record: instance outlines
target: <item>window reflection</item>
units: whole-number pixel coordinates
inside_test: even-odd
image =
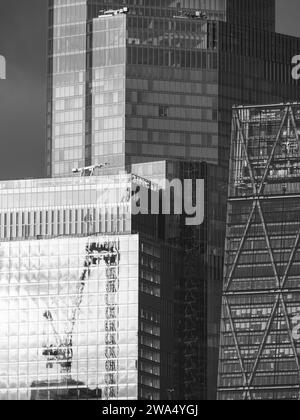
[[[77,238],[1,243],[0,252],[0,399],[105,399],[112,398],[137,399],[138,320],[138,268],[131,270],[132,276],[122,276],[123,267],[138,267],[138,237],[125,236],[118,238],[97,238],[91,239]],[[72,328],[72,339],[70,343],[65,332]],[[72,349],[72,353],[65,353],[66,348]],[[77,312],[77,304],[81,308]],[[75,323],[71,323],[74,315]],[[86,283],[82,288],[85,277]]]

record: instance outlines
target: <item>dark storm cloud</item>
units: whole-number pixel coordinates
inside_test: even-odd
[[[42,176],[42,160],[45,138],[46,88],[46,48],[47,18],[47,0],[0,0],[0,53],[7,58],[7,81],[0,80],[0,179],[31,177]],[[277,26],[278,31],[294,35],[300,36],[300,0],[277,0],[278,13]]]

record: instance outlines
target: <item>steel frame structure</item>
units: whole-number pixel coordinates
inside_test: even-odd
[[[293,290],[287,285],[290,273],[295,263],[295,257],[300,248],[300,218],[293,226],[293,245],[288,249],[275,249],[264,209],[266,203],[277,199],[282,201],[297,200],[296,195],[287,190],[293,184],[299,192],[300,154],[300,104],[281,104],[283,105],[260,107],[238,107],[233,110],[231,169],[225,260],[224,281],[219,378],[219,399],[270,399],[272,394],[275,399],[300,399],[300,354],[293,336],[292,312],[287,303],[287,296],[294,296],[300,308],[300,285]],[[242,267],[242,255],[249,252],[246,244],[250,237],[250,230],[254,225],[259,226],[261,236],[265,239],[266,253],[270,259],[264,262],[270,265],[277,286],[263,289],[255,287],[255,276],[242,290],[232,285],[238,277],[237,271]],[[251,326],[254,320],[248,320],[249,332],[244,325],[243,335],[249,333],[248,346],[241,342],[241,330],[237,327],[244,319],[233,314],[244,296],[260,296],[262,300],[269,301],[272,295],[272,308],[266,320],[260,320],[261,332],[260,341],[253,354],[252,362],[249,358],[251,337],[257,333]],[[294,379],[297,374],[298,380],[285,386],[280,382],[285,373],[276,367],[276,356],[273,372],[269,369],[264,370],[260,368],[267,360],[265,349],[270,344],[273,324],[277,323],[276,333],[280,337],[275,350],[278,355],[278,348],[289,346],[290,356],[289,364],[294,360]],[[251,137],[251,123],[259,122],[261,129],[263,120],[264,127],[273,123],[272,119],[276,120],[276,131],[268,136],[262,131]],[[243,383],[232,386],[228,366],[230,362],[238,362]],[[240,220],[234,222],[231,216],[243,202],[247,206],[249,213],[242,226]],[[225,344],[225,337],[228,333],[233,340],[235,351],[234,361],[225,356],[230,346]],[[260,149],[255,158],[251,148],[254,142],[267,145],[267,156]],[[239,244],[232,253],[232,231],[240,227]],[[286,223],[284,211],[275,226],[281,229],[281,241],[283,241],[283,230]],[[257,257],[254,253],[250,264],[254,265]],[[244,309],[253,314],[251,306],[246,305]],[[258,385],[257,377],[266,382]],[[280,267],[277,261],[279,257],[283,261]],[[288,336],[288,341],[283,342],[283,335]],[[252,238],[252,247],[258,238]],[[269,375],[273,375],[273,380],[268,382]],[[296,145],[294,149],[290,150],[290,144]],[[286,327],[282,330],[280,326],[284,322]]]

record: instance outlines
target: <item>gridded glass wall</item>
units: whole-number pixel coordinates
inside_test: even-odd
[[[222,117],[219,121],[219,163],[227,169],[229,162],[232,106],[241,105],[271,104],[285,102],[298,101],[300,96],[300,85],[292,77],[292,57],[300,53],[300,39],[264,30],[258,30],[250,25],[237,25],[221,22],[219,23],[219,113]],[[260,10],[260,6],[255,10]]]
[[[156,0],[158,1],[150,0],[126,0],[126,3],[122,0],[96,0],[101,8],[106,10],[111,8],[115,9],[126,6],[130,7],[130,14],[138,16],[144,16],[159,17],[172,18],[178,11],[203,10],[209,19],[216,20],[226,20],[226,0]]]
[[[217,110],[218,102],[217,71],[213,69],[209,70],[189,70],[177,68],[136,66],[132,65],[127,68],[127,96],[126,115],[127,119],[126,136],[126,150],[127,164],[143,162],[149,162],[160,159],[172,159],[203,160],[216,164],[218,157],[218,114]]]
[[[108,237],[101,237],[90,238],[77,238],[1,243],[0,248],[0,400],[57,399],[138,399],[138,375],[137,371],[138,351],[138,257],[139,240],[138,236]]]
[[[185,344],[179,347],[173,371],[176,376],[176,398],[181,398],[184,394],[188,399],[201,398],[216,399],[218,361],[219,337],[222,285],[220,281],[223,271],[223,263],[226,205],[227,188],[222,169],[216,165],[209,165],[203,162],[179,161],[164,161],[133,165],[133,171],[141,176],[152,180],[154,184],[164,185],[165,179],[204,179],[207,190],[205,196],[205,213],[211,215],[204,224],[196,228],[182,227],[179,216],[169,216],[165,228],[165,234],[174,244],[174,238],[178,238],[178,242],[188,251],[179,260],[185,267],[184,279],[176,285],[176,292],[179,297],[175,312],[177,334]],[[195,383],[196,376],[198,380],[196,387]],[[197,250],[193,254],[192,249]],[[159,287],[154,284],[155,289]]]
[[[57,179],[10,181],[4,183],[1,191],[0,210],[0,239],[7,240],[26,239],[30,238],[95,234],[99,233],[108,234],[117,232],[122,233],[131,233],[131,175],[111,177],[80,177]]]
[[[204,11],[207,18],[211,20],[227,21],[236,24],[242,24],[265,30],[275,31],[275,0],[160,0],[156,1],[146,0],[127,0],[124,2],[121,0],[97,0],[102,9],[123,7],[125,5],[130,7],[132,15],[171,18],[177,13],[194,10]]]
[[[52,0],[49,6],[49,70],[47,154],[47,174],[55,177],[69,175],[72,168],[100,161],[109,161],[112,167],[125,167],[125,154],[129,156],[127,163],[133,162],[148,161],[154,157],[189,158],[190,150],[193,157],[216,162],[217,115],[216,104],[210,103],[217,94],[216,83],[217,79],[216,24],[203,20],[182,18],[180,10],[195,9],[205,9],[208,19],[225,19],[225,0],[166,2],[152,4],[129,2],[130,13],[127,19],[123,16],[97,18],[101,9],[124,7],[123,2],[80,1],[72,2]],[[207,82],[208,86],[187,82],[191,79],[188,71],[183,74],[177,69],[181,68],[211,70],[207,73],[196,71],[191,80]],[[126,71],[125,66],[126,61],[134,69],[138,64],[141,72],[131,73],[125,86]],[[128,132],[125,151],[125,114]],[[125,87],[128,91],[126,112],[125,107]],[[152,71],[154,65],[157,71],[152,77],[147,74]],[[139,89],[147,90],[138,97]],[[189,103],[189,97],[194,91],[195,95]],[[200,120],[204,121],[200,132]],[[127,37],[127,47],[125,52],[125,41]],[[151,66],[146,70],[143,65]],[[146,76],[150,83],[147,87]]]
[[[126,152],[127,164],[152,161],[156,159],[201,159],[216,164],[218,153],[218,100],[218,52],[218,31],[217,24],[211,21],[176,17],[169,18],[129,15],[128,20],[126,96]]]
[[[73,2],[50,0],[49,43],[48,160],[48,175],[59,176],[69,174],[73,167],[105,160],[111,161],[113,167],[122,167],[127,156],[127,164],[138,162],[148,162],[154,158],[165,159],[199,159],[214,163],[220,161],[227,169],[229,160],[230,108],[235,103],[270,103],[285,98],[289,99],[296,95],[285,86],[293,84],[285,78],[291,73],[285,64],[291,60],[292,54],[283,62],[280,57],[282,50],[299,54],[294,49],[295,40],[288,37],[275,37],[275,9],[273,0],[259,0],[257,7],[253,7],[253,0],[162,0],[153,2],[129,0],[125,3],[120,0],[77,0]],[[98,19],[99,10],[116,9],[128,5],[126,54],[122,51],[125,17],[121,16]],[[185,18],[184,13],[192,10],[203,10],[206,16],[202,19]],[[124,132],[124,91],[125,87],[127,92],[126,103],[126,136]],[[274,76],[279,83],[274,88]],[[230,47],[224,44],[229,39]],[[127,61],[127,70],[122,66]]]
[[[67,0],[51,0],[49,11],[49,27],[48,68],[48,109],[47,132],[47,175],[60,176],[70,176],[72,168],[85,166],[85,128],[86,66],[86,29],[87,15],[86,0],[75,0],[71,3]]]
[[[101,17],[93,20],[93,65],[92,102],[92,163],[107,162],[113,167],[119,167],[124,169],[125,163],[125,96],[126,50],[126,15],[111,17]]]
[[[161,286],[163,271],[162,267],[165,262],[162,261],[162,253],[160,244],[154,245],[150,242],[143,241],[140,247],[140,265],[139,269],[140,277],[140,292],[144,294],[152,297],[154,302],[153,305],[142,305],[140,316],[140,350],[139,383],[140,387],[139,391],[141,399],[155,400],[159,400],[163,391],[161,388],[161,376],[167,372],[162,372],[161,366],[163,357],[161,353],[162,349],[161,336],[166,328],[166,319],[160,310],[157,309],[157,303],[161,298],[167,298],[161,295]]]
[[[221,343],[219,373],[219,399],[224,400],[292,400],[299,400],[300,366],[299,318],[300,296],[299,280],[300,270],[300,204],[299,191],[300,169],[300,104],[287,104],[278,106],[244,107],[235,108],[233,112],[233,134],[232,139],[230,187],[228,206],[221,336]]]

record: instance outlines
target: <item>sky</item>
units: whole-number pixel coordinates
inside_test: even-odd
[[[277,31],[282,33],[286,33],[286,34],[300,37],[300,4],[299,0],[277,0]]]
[[[47,26],[47,0],[0,0],[0,55],[5,55],[7,62],[7,81],[0,80],[0,179],[12,179],[36,177],[43,177],[43,167],[44,149],[46,134],[45,124],[46,108],[46,68]],[[277,0],[277,31],[300,37],[300,0]]]
[[[46,0],[0,0],[0,54],[5,56],[7,64],[7,81],[0,80],[0,179],[6,179],[36,177],[42,176],[42,158],[45,141],[46,87],[46,37],[47,19]]]

